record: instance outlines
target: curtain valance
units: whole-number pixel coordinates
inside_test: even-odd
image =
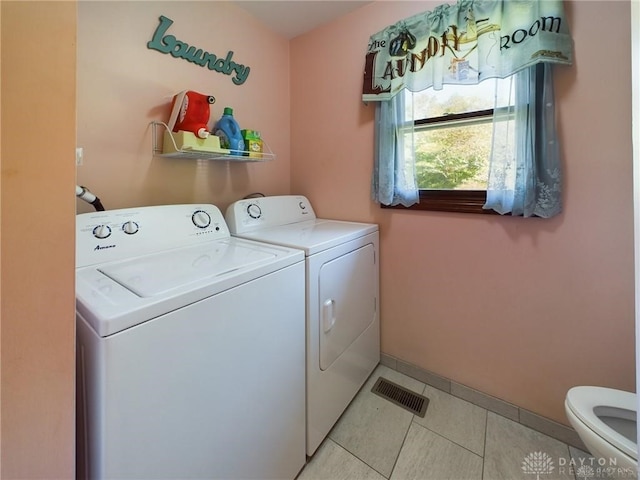
[[[386,101],[404,88],[416,92],[431,87],[437,90],[444,84],[474,84],[487,78],[504,78],[536,63],[545,62],[571,65],[572,61],[572,43],[561,0],[460,0],[454,5],[446,4],[400,21],[371,36],[366,54],[363,90],[363,101]]]

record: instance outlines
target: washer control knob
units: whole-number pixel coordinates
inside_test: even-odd
[[[139,226],[136,222],[132,221],[126,221],[122,226],[122,230],[127,234],[132,235],[138,232],[139,230]]]
[[[261,209],[258,204],[257,204],[251,203],[253,204],[249,204],[247,208],[247,212],[250,217],[254,219],[256,219],[260,218],[262,214]]]
[[[92,232],[94,236],[95,237],[99,239],[104,239],[110,236],[111,234],[111,229],[109,226],[105,225],[99,225],[95,227],[94,228]]]
[[[299,203],[299,207],[303,210],[306,209],[306,204],[305,206],[304,202],[300,201]]]
[[[196,210],[192,215],[192,221],[195,226],[203,229],[208,227],[211,223],[211,218],[208,213],[202,210]]]

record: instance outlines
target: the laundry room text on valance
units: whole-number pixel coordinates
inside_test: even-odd
[[[486,78],[504,78],[524,68],[540,62],[548,62],[571,65],[572,61],[572,42],[561,0],[460,0],[454,5],[442,4],[432,11],[424,12],[400,21],[371,36],[366,54],[363,90],[363,101],[379,101],[389,99],[404,88],[416,92],[431,87],[437,90],[444,84],[474,84]]]

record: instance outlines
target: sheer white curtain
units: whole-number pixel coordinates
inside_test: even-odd
[[[407,207],[417,203],[419,193],[416,180],[413,138],[413,114],[410,106],[406,106],[405,97],[402,93],[388,100],[376,102],[375,119],[375,130],[374,169],[372,179],[372,195],[374,200],[385,205],[402,205]]]
[[[545,63],[529,67],[511,76],[509,80],[495,83],[497,88],[510,91],[496,91],[494,112],[492,148],[490,159],[486,202],[483,208],[493,210],[501,214],[529,217],[534,216],[548,218],[556,215],[562,211],[562,179],[559,146],[555,124],[555,110],[552,65]],[[410,206],[419,202],[419,191],[416,180],[413,135],[413,115],[411,102],[407,103],[405,94],[398,94],[391,99],[376,103],[374,172],[372,180],[372,197],[381,204]]]
[[[559,147],[555,125],[555,111],[552,68],[551,64],[544,63],[529,67],[513,75],[510,82],[506,82],[507,88],[515,89],[515,102],[510,105],[496,105],[494,112],[493,139],[490,163],[486,202],[483,208],[492,209],[501,214],[509,213],[515,216],[535,216],[547,218],[557,215],[562,210],[561,171]]]

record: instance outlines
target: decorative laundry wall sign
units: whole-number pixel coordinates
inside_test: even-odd
[[[146,44],[149,49],[156,50],[162,53],[169,54],[176,58],[180,58],[195,64],[226,75],[233,75],[232,82],[236,85],[242,85],[248,78],[250,71],[250,67],[234,62],[232,59],[234,52],[228,51],[225,57],[221,57],[177,39],[172,35],[165,34],[174,21],[162,15],[158,18],[160,22],[153,35],[152,40]]]

